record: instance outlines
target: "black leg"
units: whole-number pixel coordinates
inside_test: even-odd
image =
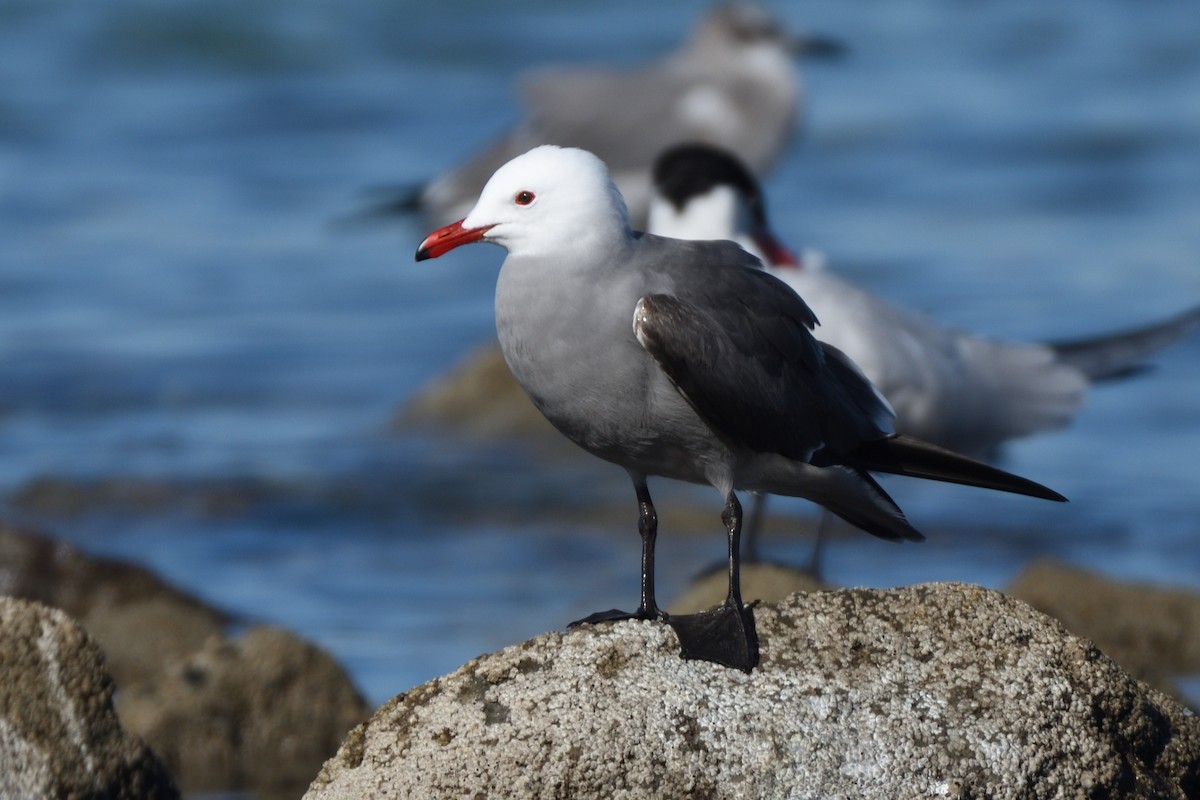
[[[742,520],[742,508],[735,495],[730,491],[722,517],[727,530],[729,587],[725,603],[717,608],[691,615],[673,616],[667,620],[679,638],[682,657],[709,661],[749,672],[757,665],[759,656],[757,639],[752,608],[743,607],[740,588],[740,543]]]
[[[638,530],[642,541],[640,602],[637,611],[632,613],[614,609],[594,613],[580,620],[570,623],[569,627],[585,624],[632,619],[651,620],[666,620],[668,615],[657,607],[655,592],[655,550],[657,530],[657,515],[644,476],[631,474],[639,506]]]
[[[730,606],[740,609],[742,605],[740,586],[740,542],[742,522],[742,507],[734,493],[730,492],[726,499],[726,505],[722,515],[722,520],[726,527],[728,546],[728,570],[729,582],[726,606]]]
[[[665,618],[665,614],[657,608],[655,593],[655,553],[657,529],[657,515],[644,478],[634,481],[635,489],[639,505],[639,517],[638,528],[642,543],[641,578],[641,595],[639,608],[635,615],[642,619],[654,619]]]

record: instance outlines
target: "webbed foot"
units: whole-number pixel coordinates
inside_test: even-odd
[[[686,659],[703,660],[738,669],[748,673],[759,663],[759,653],[752,606],[735,606],[728,603],[717,608],[689,615],[672,615],[666,621],[675,631],[680,642],[681,656]]]

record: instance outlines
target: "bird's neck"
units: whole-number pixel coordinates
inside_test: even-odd
[[[533,241],[511,243],[508,247],[510,257],[505,261],[533,266],[553,264],[555,272],[565,271],[586,274],[600,272],[628,258],[634,243],[634,235],[627,225],[598,223],[578,226],[551,240],[543,238]]]

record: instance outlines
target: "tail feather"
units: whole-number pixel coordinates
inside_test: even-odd
[[[805,462],[775,462],[784,471],[759,481],[752,487],[740,487],[773,494],[802,497],[817,503],[844,520],[868,533],[883,539],[921,541],[925,537],[910,524],[899,506],[873,478],[863,470],[843,464],[811,465]]]
[[[865,472],[858,471],[858,477],[868,485],[868,490],[875,495],[874,502],[868,505],[844,504],[828,497],[823,500],[824,507],[847,522],[874,536],[891,541],[907,540],[912,541],[923,541],[926,537],[910,524],[900,508],[875,480]]]
[[[818,492],[798,495],[812,500],[852,525],[874,536],[891,541],[922,541],[926,538],[909,522],[901,509],[873,477],[863,470],[843,465],[835,465],[819,470],[820,485]],[[797,494],[786,490],[780,494]]]
[[[1048,343],[1055,352],[1059,362],[1068,364],[1080,370],[1092,381],[1111,380],[1127,377],[1145,370],[1144,359],[1200,328],[1200,305],[1162,322],[1102,336]]]
[[[941,447],[905,435],[898,435],[867,441],[856,449],[848,460],[860,469],[935,480],[1002,491],[1056,501],[1065,502],[1067,498],[1043,485]]]

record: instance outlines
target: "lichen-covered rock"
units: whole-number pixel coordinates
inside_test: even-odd
[[[84,630],[60,610],[9,597],[0,597],[0,797],[33,800],[67,798],[119,800],[163,800],[180,797],[163,765],[140,739],[123,731],[112,706],[113,683],[106,670],[102,653]]]
[[[891,798],[904,797],[1044,798],[1102,797],[1183,799],[1200,796],[1200,720],[1169,698],[1139,683],[1091,645],[1025,604],[973,585],[933,584],[893,590],[845,590],[794,595],[783,603],[756,609],[762,660],[752,674],[679,658],[674,634],[662,623],[628,622],[550,633],[468,663],[457,671],[392,699],[346,740],[309,789],[308,800],[373,797],[450,798]]]
[[[1165,691],[1174,691],[1171,675],[1200,673],[1200,595],[1193,591],[1119,581],[1051,560],[1041,560],[1029,566],[1006,588],[1006,592],[1059,620],[1073,633],[1093,639],[1102,650],[1135,676]]]
[[[263,795],[297,797],[350,729],[365,719],[371,710],[340,666],[324,651],[281,629],[255,626],[238,639],[211,638],[202,650],[167,667],[157,678],[132,685],[120,693],[117,703],[122,722],[142,735],[167,764],[181,787],[189,793],[251,787]]]

